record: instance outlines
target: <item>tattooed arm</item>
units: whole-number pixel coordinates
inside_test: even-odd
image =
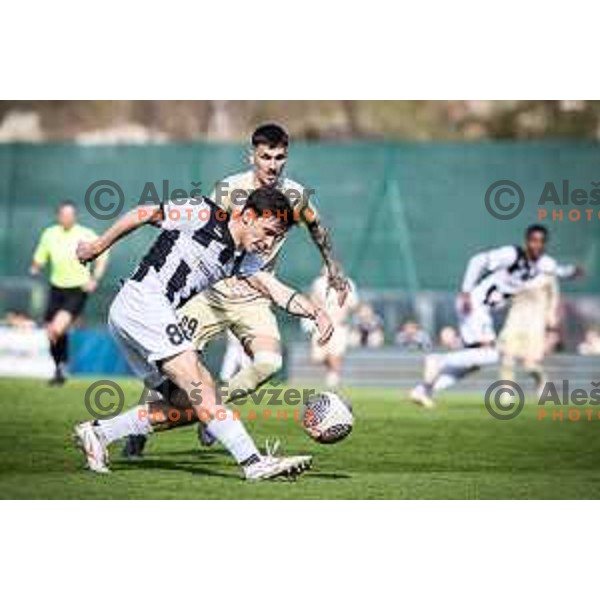
[[[314,218],[306,223],[312,240],[318,248],[328,272],[328,283],[338,294],[338,301],[341,307],[344,303],[349,291],[349,284],[345,276],[339,263],[334,258],[331,238],[328,231],[322,224],[318,218]]]

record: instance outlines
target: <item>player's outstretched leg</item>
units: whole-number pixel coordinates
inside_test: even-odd
[[[55,365],[55,369],[53,377],[48,383],[52,386],[62,386],[66,381],[66,367],[68,360],[68,330],[73,320],[72,315],[68,312],[64,310],[59,310],[54,316],[52,320],[47,326],[47,332],[50,348],[50,352]]]
[[[115,441],[131,435],[146,435],[203,420],[207,420],[207,430],[224,445],[243,470],[244,477],[249,480],[268,479],[280,476],[297,476],[311,466],[311,457],[276,457],[260,453],[240,420],[231,412],[218,404],[212,378],[206,369],[199,363],[195,352],[190,350],[164,361],[160,368],[182,392],[180,396],[172,395],[169,402],[163,401],[152,403],[152,408],[137,407],[111,419],[84,423],[76,427],[76,435],[91,470],[98,472],[108,472],[108,446]],[[172,418],[172,411],[176,411],[177,418]]]
[[[257,336],[249,341],[249,351],[252,356],[252,361],[233,376],[228,383],[228,401],[232,399],[240,399],[256,390],[263,384],[270,380],[281,368],[283,363],[279,340],[273,337]],[[215,443],[215,439],[203,422],[198,427],[198,438],[201,445],[208,447]]]
[[[424,380],[413,389],[410,394],[411,399],[424,407],[431,408],[435,406],[433,397],[435,393],[452,386],[458,381],[482,367],[499,363],[499,353],[496,347],[490,346],[464,349],[441,355],[430,355],[426,360]]]

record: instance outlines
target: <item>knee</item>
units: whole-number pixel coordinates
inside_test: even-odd
[[[262,381],[264,381],[270,378],[280,371],[283,365],[283,359],[280,352],[268,351],[260,351],[255,354],[253,361],[253,366]]]
[[[59,336],[59,333],[55,326],[51,323],[49,323],[46,327],[46,332],[48,339],[51,344],[54,344],[57,340]]]

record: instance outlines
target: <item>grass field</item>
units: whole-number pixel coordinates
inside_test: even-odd
[[[172,498],[213,499],[404,498],[600,498],[600,421],[537,421],[537,406],[531,404],[513,421],[496,421],[487,414],[481,397],[448,393],[436,411],[425,412],[402,399],[396,390],[352,390],[347,393],[353,403],[356,420],[354,433],[345,441],[335,446],[318,446],[305,435],[296,421],[253,421],[247,425],[259,444],[267,437],[280,437],[284,453],[313,453],[315,460],[313,470],[295,482],[282,481],[249,483],[240,480],[238,469],[222,449],[200,449],[191,428],[155,435],[148,445],[146,459],[133,464],[120,459],[120,447],[113,447],[113,474],[98,477],[82,469],[82,458],[69,438],[73,424],[88,417],[82,400],[91,380],[70,381],[63,389],[49,388],[41,382],[0,379],[0,498]],[[121,380],[130,405],[137,401],[141,387],[135,380]]]

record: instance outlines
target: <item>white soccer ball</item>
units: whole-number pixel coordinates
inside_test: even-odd
[[[304,429],[315,441],[325,444],[337,443],[349,435],[353,427],[353,417],[351,404],[333,392],[320,392],[310,397],[304,407],[303,420]]]

